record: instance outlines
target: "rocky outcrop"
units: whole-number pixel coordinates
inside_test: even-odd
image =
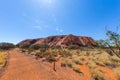
[[[21,45],[28,44],[33,45],[38,44],[43,45],[41,44],[46,44],[50,46],[57,46],[66,47],[71,45],[86,46],[96,46],[97,44],[91,37],[79,36],[75,36],[71,34],[70,35],[66,35],[54,36],[50,36],[46,38],[31,39],[29,39],[22,41],[16,45],[21,46],[23,46]]]

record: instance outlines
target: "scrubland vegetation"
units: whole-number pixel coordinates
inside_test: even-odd
[[[0,44],[0,50],[8,50],[16,47],[14,44],[10,43],[3,42],[1,43]]]
[[[96,47],[80,47],[76,45],[71,45],[66,48],[62,48],[59,46],[51,46],[51,47],[45,44],[43,45],[25,45],[21,47],[21,51],[23,52],[27,52],[29,54],[34,55],[38,58],[45,58],[44,62],[45,61],[52,62],[56,63],[54,62],[60,61],[61,63],[61,67],[70,67],[71,69],[79,74],[84,74],[81,69],[80,66],[83,65],[87,66],[90,70],[91,76],[91,80],[106,80],[107,78],[105,71],[98,67],[105,67],[113,71],[113,74],[114,72],[118,79],[119,80],[120,78],[120,35],[111,31],[109,31],[106,33],[108,37],[107,41],[105,40],[100,40],[96,42],[98,42],[98,46]],[[55,68],[55,63],[54,66]]]
[[[30,54],[34,55],[40,59],[41,58],[45,58],[45,61],[51,62],[55,62],[60,61],[61,63],[61,68],[63,67],[67,67],[71,68],[71,69],[79,74],[83,74],[84,76],[84,74],[81,69],[80,66],[82,65],[86,65],[90,70],[91,76],[91,80],[107,80],[105,73],[106,75],[106,73],[99,68],[99,66],[106,67],[112,70],[119,79],[120,77],[120,71],[119,73],[120,65],[120,58],[118,56],[114,55],[111,56],[106,50],[107,49],[101,49],[97,48],[91,49],[87,48],[83,50],[79,49],[70,49],[64,48],[66,49],[58,48],[50,48],[46,47],[48,48],[43,47],[45,48],[40,48],[36,50],[32,49],[23,50],[26,52],[29,54]]]
[[[0,67],[1,67],[5,66],[7,58],[8,58],[8,50],[13,49],[11,48],[15,48],[15,45],[11,43],[10,43],[2,42],[4,43],[0,43]]]

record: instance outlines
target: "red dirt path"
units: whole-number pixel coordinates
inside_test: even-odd
[[[56,68],[57,72],[53,71],[53,63],[50,63],[41,61],[41,59],[37,60],[36,61],[35,57],[28,55],[20,53],[16,50],[11,50],[9,54],[10,54],[10,57],[8,65],[5,70],[2,74],[2,77],[1,75],[0,80],[90,80],[91,77],[90,70],[86,64],[84,63],[88,61],[88,59],[89,58],[85,57],[85,62],[84,60],[83,65],[80,65],[80,68],[83,73],[83,75],[81,75],[77,73],[71,69],[67,67],[61,67],[60,64],[59,60],[56,64]],[[115,75],[112,70],[106,67],[98,66],[98,68],[105,72],[105,76],[107,77],[107,80],[117,80],[115,76]]]

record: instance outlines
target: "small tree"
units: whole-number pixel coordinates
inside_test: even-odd
[[[102,40],[98,40],[96,41],[98,45],[98,47],[103,48],[107,47],[107,42],[106,41],[101,39]]]
[[[120,34],[116,32],[110,30],[106,30],[106,34],[107,38],[106,40],[98,40],[97,42],[99,47],[109,48],[107,50],[107,51],[111,56],[115,55],[120,58]]]
[[[120,34],[116,32],[109,30],[108,29],[106,33],[107,37],[107,41],[106,39],[107,47],[109,47],[108,52],[110,55],[115,55],[119,57],[120,59]]]

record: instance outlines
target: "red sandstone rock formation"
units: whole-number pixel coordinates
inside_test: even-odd
[[[86,46],[96,46],[97,44],[91,37],[79,36],[75,36],[71,34],[70,35],[66,35],[56,36],[50,36],[46,38],[31,39],[29,39],[22,41],[16,45],[21,46],[25,44],[30,44],[32,45],[37,44],[41,44],[39,45],[43,44],[46,44],[50,46],[61,46],[62,48],[62,46],[66,47],[71,45]]]

